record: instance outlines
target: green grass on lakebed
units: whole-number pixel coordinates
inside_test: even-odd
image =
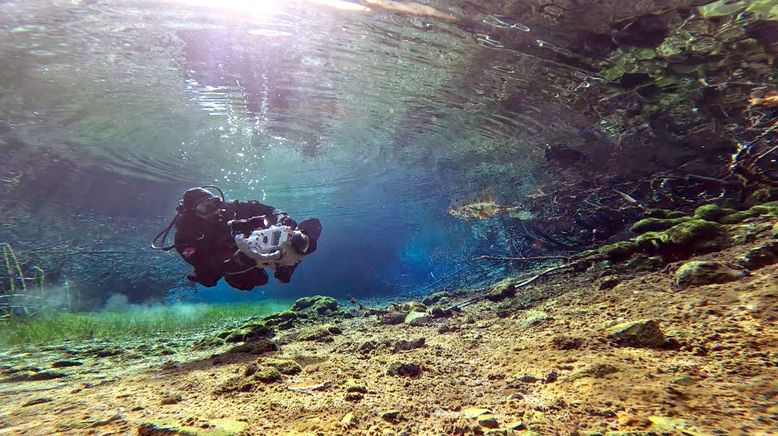
[[[161,334],[192,333],[220,327],[252,317],[261,316],[288,309],[290,302],[273,301],[269,302],[230,304],[186,304],[143,306],[130,306],[122,310],[112,311],[76,313],[62,312],[41,314],[28,318],[14,317],[0,322],[0,346],[34,345],[81,339],[106,339],[139,338]]]

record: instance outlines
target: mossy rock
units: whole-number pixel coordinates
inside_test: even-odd
[[[664,219],[660,218],[645,218],[638,221],[629,229],[634,233],[640,234],[648,232],[665,230],[682,223],[690,220],[690,217],[681,217],[677,218]]]
[[[719,206],[715,204],[707,204],[698,207],[695,211],[694,215],[696,219],[697,218],[709,221],[713,221],[718,222],[721,218],[725,216],[736,212],[736,210],[730,208],[726,208]]]
[[[681,211],[668,210],[666,209],[650,208],[652,209],[646,209],[644,214],[646,218],[652,218],[669,219],[680,218],[686,215]]]
[[[208,428],[204,428],[184,425],[180,425],[173,420],[168,420],[150,421],[143,423],[138,427],[137,432],[138,436],[157,436],[172,435],[195,436],[234,436],[243,433],[248,425],[246,422],[229,419],[215,419],[208,422]]]
[[[718,283],[724,283],[739,279],[745,275],[745,271],[732,268],[719,262],[707,261],[689,261],[677,269],[675,276],[675,288],[682,289],[692,285],[702,285]]]
[[[599,254],[606,256],[610,261],[617,262],[627,259],[636,251],[637,245],[632,241],[620,241],[615,243],[603,246],[598,249]]]
[[[573,381],[584,378],[602,378],[610,374],[616,373],[620,370],[613,365],[602,363],[595,363],[580,370],[573,372],[568,378],[569,381]]]
[[[752,193],[751,199],[754,204],[761,204],[769,202],[778,200],[778,188],[762,188]]]
[[[276,369],[282,374],[287,375],[293,375],[298,374],[302,371],[302,367],[298,363],[293,360],[285,359],[269,359],[262,362],[263,364]]]
[[[244,326],[227,330],[218,334],[217,338],[222,339],[227,343],[245,342],[259,339],[272,337],[274,333],[271,328],[261,324],[259,325],[252,325]]]
[[[253,375],[253,379],[260,382],[265,383],[272,383],[277,382],[282,380],[282,376],[281,372],[277,369],[272,367],[268,367],[257,370]]]
[[[308,341],[331,342],[333,335],[341,334],[342,330],[338,327],[326,325],[319,325],[305,329],[299,333],[297,339],[303,341]]]
[[[451,297],[450,293],[446,291],[439,291],[431,294],[427,296],[422,299],[422,303],[426,306],[431,306],[435,304],[440,303],[447,300]]]
[[[325,315],[337,310],[337,302],[333,297],[318,295],[301,298],[296,301],[290,310],[296,312],[306,311],[313,312],[319,315]]]
[[[410,300],[412,301],[405,302],[399,305],[399,311],[406,312],[414,312],[412,311],[421,312],[426,312],[428,308],[426,305],[421,302]]]
[[[486,299],[493,302],[498,302],[509,298],[513,298],[516,294],[515,286],[512,279],[505,279],[493,285],[489,292],[485,296]]]
[[[656,348],[661,347],[665,344],[666,339],[657,322],[653,320],[641,320],[622,323],[612,327],[608,331],[608,338],[612,340],[617,345],[631,347],[641,347]]]
[[[773,225],[771,233],[773,238],[778,238],[778,222],[777,222]]]
[[[673,250],[675,255],[696,252],[705,252],[723,248],[726,242],[721,237],[723,234],[723,229],[721,225],[717,223],[700,219],[695,219],[679,224],[665,231],[666,244]]]
[[[723,224],[737,224],[747,219],[770,214],[768,215],[778,216],[778,201],[772,201],[754,206],[747,210],[736,212],[725,216],[719,221]]]
[[[266,339],[260,339],[260,340],[248,342],[238,346],[234,347],[227,352],[232,353],[240,353],[253,354],[257,355],[277,351],[278,349],[278,345]]]

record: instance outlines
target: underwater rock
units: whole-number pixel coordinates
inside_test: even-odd
[[[216,337],[224,340],[225,343],[232,343],[252,341],[272,337],[274,334],[273,330],[269,327],[260,324],[258,325],[248,325],[227,330],[218,334]]]
[[[427,296],[422,299],[422,304],[429,307],[435,304],[442,303],[447,300],[451,298],[451,294],[446,291],[438,291]]]
[[[667,219],[659,218],[645,218],[636,222],[630,229],[632,233],[640,234],[648,232],[659,231],[666,230],[674,226],[690,220],[690,217],[680,217],[678,218],[671,218]]]
[[[612,327],[608,331],[608,338],[618,346],[659,348],[665,344],[666,340],[664,333],[661,330],[658,323],[654,320],[640,320],[622,323]]]
[[[527,310],[524,314],[520,322],[520,326],[523,328],[528,328],[535,325],[541,324],[551,319],[551,318],[547,312],[536,310]]]
[[[723,248],[727,242],[722,238],[723,230],[721,225],[715,222],[699,219],[692,219],[676,225],[662,232],[647,232],[634,239],[639,250],[650,254],[659,253],[672,257],[684,257],[696,252],[706,252]]]
[[[381,419],[391,422],[396,422],[400,420],[401,418],[401,412],[398,410],[395,409],[391,410],[380,412]]]
[[[770,202],[778,200],[778,188],[764,188],[756,190],[752,193],[751,197],[753,204],[761,204]]]
[[[261,354],[272,352],[278,350],[278,346],[273,342],[266,339],[256,341],[248,342],[238,346],[231,348],[227,353],[241,353],[252,354],[256,355]]]
[[[430,315],[424,312],[412,311],[405,316],[404,323],[413,326],[421,326],[427,323],[430,319]]]
[[[428,308],[422,302],[410,300],[412,301],[405,302],[400,305],[392,305],[397,307],[399,311],[404,312],[410,312],[414,311],[419,312],[426,312]]]
[[[535,383],[540,381],[540,379],[530,374],[526,374],[516,375],[509,377],[507,381],[508,387],[515,388],[519,387],[523,384],[530,384]]]
[[[615,366],[603,363],[596,363],[572,373],[567,380],[571,382],[583,378],[601,378],[619,371]]]
[[[183,399],[182,395],[178,394],[169,393],[164,395],[163,395],[160,401],[161,406],[162,405],[169,405],[176,404],[182,401],[183,401]]]
[[[727,215],[737,212],[736,210],[728,208],[724,208],[714,204],[707,204],[697,207],[699,208],[695,209],[694,216],[697,218],[709,221],[713,221],[718,222],[722,218]]]
[[[600,247],[597,252],[606,257],[613,262],[619,262],[628,258],[636,251],[637,247],[635,243],[631,241],[620,241],[615,243]]]
[[[270,367],[274,368],[284,375],[292,375],[299,374],[302,370],[301,366],[293,360],[283,359],[267,359],[261,363]]]
[[[411,362],[407,362],[395,361],[390,364],[387,369],[387,374],[395,376],[410,377],[414,378],[420,376],[422,372],[422,367],[415,363]]]
[[[362,400],[365,396],[361,393],[355,392],[349,392],[345,395],[344,400],[349,401],[358,401]]]
[[[570,337],[564,336],[557,336],[551,339],[551,346],[559,350],[572,350],[581,348],[583,346],[584,340],[581,338]]]
[[[354,428],[358,425],[358,421],[353,412],[350,412],[343,416],[343,417],[340,422],[343,427],[347,429]]]
[[[494,415],[489,413],[485,413],[477,417],[477,421],[478,425],[482,427],[494,429],[499,427],[499,423]]]
[[[491,410],[485,408],[475,407],[468,407],[461,410],[461,414],[467,419],[475,419],[480,416],[486,414],[492,414]]]
[[[705,18],[714,18],[733,14],[745,8],[749,2],[744,0],[719,0],[700,6],[697,9],[700,15]]]
[[[29,407],[35,405],[47,403],[51,402],[54,400],[52,398],[44,397],[40,397],[28,401],[21,406],[24,407]]]
[[[778,222],[773,225],[771,233],[773,238],[778,238]]]
[[[180,425],[176,422],[172,420],[167,420],[151,421],[143,423],[138,427],[137,432],[138,436],[171,436],[176,435],[199,436],[236,436],[244,431],[248,425],[246,422],[225,418],[221,419],[214,419],[199,427]]]
[[[23,370],[15,373],[3,379],[2,382],[9,383],[27,381],[41,381],[50,380],[67,377],[69,375],[62,372],[42,370],[43,371],[27,370]]]
[[[83,365],[83,362],[75,360],[59,360],[51,363],[51,368],[63,368],[70,367],[79,366]]]
[[[429,310],[430,316],[431,314],[433,318],[443,318],[450,317],[453,315],[453,311],[449,309],[439,306],[434,306]]]
[[[277,382],[282,380],[282,374],[278,369],[271,367],[266,368],[258,369],[253,375],[252,379],[264,383],[272,383]]]
[[[725,216],[718,221],[723,224],[736,224],[750,218],[754,218],[762,215],[771,214],[778,217],[778,202],[769,202],[756,205],[749,209],[732,213]]]
[[[264,317],[260,322],[255,325],[260,326],[277,327],[280,330],[285,330],[294,326],[295,321],[299,318],[306,316],[290,310],[291,311],[278,312]]]
[[[407,313],[395,311],[391,311],[381,316],[379,320],[381,324],[390,325],[402,324],[405,320]]]
[[[493,302],[499,302],[508,298],[513,298],[516,294],[515,290],[515,286],[509,278],[508,280],[504,280],[494,285],[490,291],[485,295],[485,298]]]
[[[655,218],[668,219],[679,218],[685,216],[684,212],[679,211],[663,209],[654,208],[646,209],[644,214],[646,218]]]
[[[619,284],[621,280],[618,276],[610,275],[611,276],[606,276],[599,279],[595,284],[598,290],[608,290],[613,288]]]
[[[350,393],[355,393],[366,394],[368,391],[366,387],[362,384],[352,379],[348,379],[345,384],[346,391]]]
[[[292,306],[291,311],[298,312],[305,311],[314,312],[320,315],[325,315],[337,310],[337,302],[333,297],[318,295],[315,296],[300,298]]]
[[[746,275],[745,271],[735,269],[718,262],[708,261],[690,261],[679,267],[675,274],[674,286],[678,289],[684,289],[692,285],[702,285],[718,283],[724,283],[738,279]]]
[[[329,342],[333,341],[332,335],[337,335],[342,333],[341,329],[337,327],[328,325],[320,325],[307,328],[301,331],[297,336],[297,340],[304,341],[308,341]]]
[[[395,353],[403,351],[407,351],[419,348],[424,347],[426,340],[423,336],[414,340],[398,340],[394,345],[393,352]]]
[[[750,250],[745,254],[736,260],[737,265],[751,271],[755,270],[774,263],[778,262],[778,241],[771,241],[760,245]]]

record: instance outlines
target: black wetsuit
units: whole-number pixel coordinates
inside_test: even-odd
[[[284,212],[273,207],[256,201],[240,202],[236,200],[231,202],[223,202],[216,200],[219,204],[217,209],[207,214],[198,213],[192,208],[182,208],[180,214],[175,221],[175,248],[184,260],[194,267],[194,273],[186,277],[191,281],[210,287],[214,286],[222,276],[230,286],[242,290],[249,290],[268,283],[268,276],[264,269],[252,267],[257,264],[251,259],[239,252],[233,237],[233,230],[247,234],[266,225],[281,224],[296,228],[298,224]],[[277,267],[274,277],[283,283],[288,283],[296,266]],[[236,220],[231,228],[227,223],[231,220]]]

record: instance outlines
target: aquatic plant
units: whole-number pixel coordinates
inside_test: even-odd
[[[184,333],[193,333],[215,329],[276,311],[289,304],[278,302],[227,304],[222,305],[186,304],[163,306],[132,305],[121,310],[111,311],[78,313],[58,312],[40,313],[32,317],[9,316],[0,325],[0,346],[22,345],[30,345],[82,339],[104,339],[109,340],[135,339],[160,335],[171,337]]]

